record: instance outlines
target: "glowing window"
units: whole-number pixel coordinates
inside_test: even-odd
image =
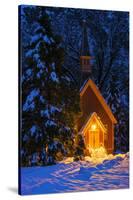
[[[92,124],[91,126],[91,130],[94,131],[97,129],[97,125],[96,124]]]

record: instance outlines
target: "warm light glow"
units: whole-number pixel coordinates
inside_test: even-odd
[[[91,130],[94,131],[96,130],[97,126],[96,124],[92,124],[91,126]]]

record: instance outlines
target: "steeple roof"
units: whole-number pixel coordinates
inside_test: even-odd
[[[87,24],[86,20],[83,20],[83,24],[82,22],[83,26],[82,36],[81,51],[81,56],[90,56],[89,45],[88,44],[87,29]]]

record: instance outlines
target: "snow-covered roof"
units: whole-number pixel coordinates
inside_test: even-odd
[[[80,92],[81,92],[88,80],[89,79],[85,80],[83,84],[80,88]]]

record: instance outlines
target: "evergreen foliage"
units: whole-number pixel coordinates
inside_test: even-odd
[[[92,77],[102,93],[116,118],[118,122],[115,128],[115,150],[128,151],[129,147],[129,74],[128,70],[129,48],[128,44],[129,24],[129,12],[99,11],[76,9],[59,8],[32,6],[22,6],[20,10],[21,18],[20,31],[21,29],[21,44],[20,51],[22,58],[21,62],[22,72],[21,86],[22,90],[22,120],[21,124],[22,132],[20,136],[21,146],[21,162],[23,166],[44,165],[54,164],[57,160],[61,160],[65,156],[75,156],[76,160],[83,158],[84,152],[84,147],[83,138],[75,135],[74,128],[75,120],[80,112],[79,105],[79,94],[80,62],[80,52],[82,32],[82,20],[86,18],[88,29],[88,42],[90,46],[90,51],[93,58]],[[75,148],[75,137],[77,142]]]
[[[113,73],[110,74],[110,81],[108,84],[107,90],[105,91],[106,95],[106,100],[111,109],[115,116],[117,120],[117,124],[115,126],[115,150],[118,150],[123,152],[127,152],[129,149],[129,114],[128,112],[129,108],[127,102],[129,100],[125,100],[126,102],[126,106],[124,101],[123,103],[123,98],[125,98],[125,96],[121,97],[122,91],[120,79],[121,77],[121,73],[119,68],[115,68],[113,72]]]
[[[84,140],[82,136],[83,135],[78,134],[80,135],[77,135],[76,139],[76,143],[75,150],[74,159],[75,161],[82,160],[83,160],[84,156],[84,152],[85,148]]]
[[[22,99],[22,131],[21,140],[22,142],[21,147],[22,165],[26,166],[39,165],[44,165],[53,164],[64,155],[70,154],[72,144],[74,135],[73,130],[75,115],[77,115],[79,111],[79,95],[78,90],[75,86],[73,82],[64,70],[63,65],[64,54],[64,50],[61,46],[61,38],[58,36],[53,34],[50,23],[50,20],[47,14],[42,7],[37,7],[37,11],[38,13],[36,21],[34,23],[34,30],[31,37],[30,44],[26,47],[25,54],[25,65],[22,71],[22,92],[23,90]],[[25,8],[25,12],[28,10]],[[36,9],[35,7],[30,9]]]

